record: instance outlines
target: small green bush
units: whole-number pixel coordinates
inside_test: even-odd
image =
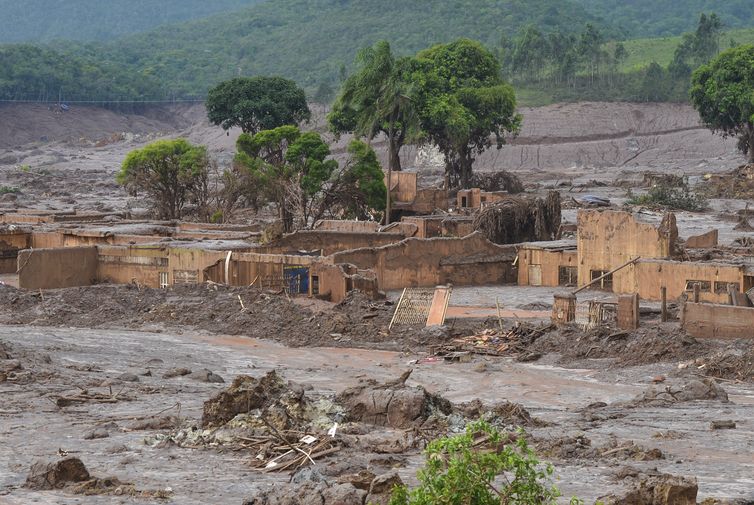
[[[425,467],[418,472],[419,486],[412,490],[400,485],[394,489],[389,505],[433,505],[437,504],[458,505],[472,504],[477,505],[528,505],[533,504],[546,505],[555,504],[560,493],[551,483],[553,469],[550,464],[541,464],[527,444],[522,431],[513,440],[508,434],[502,433],[485,421],[478,421],[468,425],[464,434],[448,437],[443,437],[431,442],[425,450],[426,460]],[[580,504],[580,500],[572,499],[571,504]]]
[[[12,193],[20,193],[20,189],[16,187],[6,186],[0,186],[0,195]]]
[[[699,211],[706,210],[708,202],[704,196],[690,189],[688,184],[685,180],[681,185],[676,187],[666,184],[657,184],[651,187],[646,194],[638,195],[634,195],[629,191],[627,203],[633,205],[645,205],[650,206],[663,207],[674,210]]]

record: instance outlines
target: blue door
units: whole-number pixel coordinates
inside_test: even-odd
[[[284,266],[284,274],[285,288],[289,294],[309,294],[309,268],[301,266]]]

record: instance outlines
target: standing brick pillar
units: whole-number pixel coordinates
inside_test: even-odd
[[[576,307],[576,296],[570,293],[559,293],[554,295],[554,299],[552,321],[556,324],[565,324],[575,321]]]
[[[638,294],[633,294],[631,295],[619,296],[618,301],[618,309],[617,320],[619,328],[625,330],[631,330],[639,328],[639,298]]]

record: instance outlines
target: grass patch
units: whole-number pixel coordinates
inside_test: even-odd
[[[9,194],[13,194],[20,193],[20,189],[16,187],[6,186],[0,186],[0,195]]]

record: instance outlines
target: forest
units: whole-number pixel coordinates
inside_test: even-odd
[[[424,47],[461,37],[480,41],[503,61],[503,76],[514,83],[524,105],[584,99],[603,100],[687,100],[689,69],[709,59],[687,51],[676,60],[677,48],[684,46],[695,51],[702,9],[715,2],[714,52],[749,40],[728,36],[728,30],[748,22],[754,9],[754,0],[665,2],[655,6],[644,0],[627,2],[587,0],[456,0],[448,3],[431,0],[374,2],[367,0],[268,0],[231,12],[224,12],[191,21],[179,22],[105,41],[61,41],[46,45],[0,45],[0,100],[46,100],[50,99],[112,101],[127,100],[202,99],[216,83],[236,76],[279,75],[297,81],[314,100],[327,102],[350,72],[355,53],[379,40],[389,40],[397,55],[409,55]],[[131,31],[115,18],[121,2],[114,2],[106,16],[89,27],[107,28],[113,34]],[[180,9],[168,10],[173,2],[164,2],[166,11],[179,20],[181,15],[202,16],[209,7],[193,8],[193,0]],[[223,0],[212,4],[218,10],[235,8],[254,0]],[[686,29],[685,37],[632,40],[637,34],[680,34]],[[135,1],[133,21],[148,11],[141,8],[149,0]],[[91,7],[81,19],[93,19],[102,8]],[[40,0],[30,2],[29,12],[45,3]],[[74,6],[87,6],[89,0],[76,0]],[[150,22],[159,23],[162,18],[157,14]],[[660,86],[650,86],[660,78]],[[704,19],[713,18],[708,10]]]
[[[71,1],[49,0],[0,0],[0,43],[17,42],[47,42],[61,40],[75,40],[79,41],[106,40],[129,34],[147,31],[160,25],[202,18],[209,15],[250,6],[260,0],[161,0],[157,2],[153,0],[79,0]]]

